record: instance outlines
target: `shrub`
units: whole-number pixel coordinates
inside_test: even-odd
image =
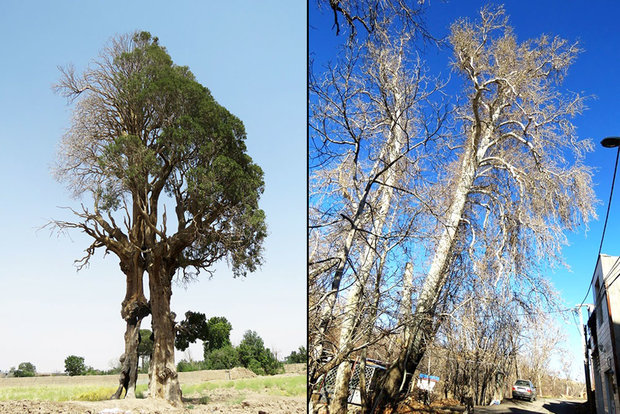
[[[181,360],[177,365],[177,371],[180,372],[188,372],[201,370],[206,369],[205,367],[205,363],[202,361],[191,361]]]

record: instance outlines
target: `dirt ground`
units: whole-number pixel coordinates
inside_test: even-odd
[[[260,413],[276,414],[297,413],[306,413],[305,397],[291,397],[273,396],[249,392],[245,392],[245,398],[239,404],[232,404],[228,402],[218,402],[218,397],[222,397],[227,401],[230,396],[225,394],[215,397],[213,401],[206,404],[194,404],[186,401],[183,407],[176,408],[161,400],[141,399],[112,401],[82,402],[18,401],[10,401],[0,402],[0,412],[4,414],[128,414],[186,414],[229,413],[233,414]]]
[[[306,413],[306,396],[296,397],[276,396],[244,389],[219,388],[208,392],[208,402],[204,403],[191,395],[185,396],[183,407],[173,407],[163,400],[145,399],[88,402],[84,401],[56,402],[50,401],[0,401],[0,413],[7,414],[160,414],[184,414],[229,413],[233,414],[258,413],[270,414],[301,413]],[[182,384],[194,384],[215,379],[233,379],[256,377],[252,372],[244,369],[236,368],[222,374],[211,371],[201,371],[185,373],[179,373],[179,378]],[[64,383],[86,379],[88,383],[98,384],[107,383],[111,379],[100,377],[100,381],[85,377],[52,377],[54,381],[45,377],[36,377],[29,386],[42,386],[60,381]],[[304,374],[306,365],[287,367],[287,373],[281,375],[286,376]],[[14,386],[15,381],[3,382],[5,386]]]

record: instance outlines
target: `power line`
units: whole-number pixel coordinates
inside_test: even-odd
[[[620,147],[618,147],[615,163],[611,186],[610,193],[606,215],[602,234],[598,252],[597,257],[597,263],[601,252],[607,225],[613,193],[618,162],[620,154]],[[588,289],[584,298],[579,306],[582,306],[585,302],[590,291],[592,283],[589,283]],[[596,265],[595,268],[591,280],[593,278],[596,272]]]
[[[611,187],[607,210],[601,240],[598,253],[599,256],[601,252],[604,239],[607,223],[611,205],[614,187],[617,167],[620,154],[620,147],[618,147],[617,155],[616,157],[614,171],[612,178],[612,182]]]

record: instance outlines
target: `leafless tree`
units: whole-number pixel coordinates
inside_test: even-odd
[[[562,93],[558,87],[579,50],[577,46],[559,38],[544,37],[519,43],[509,26],[502,8],[484,8],[479,22],[459,21],[453,25],[450,40],[454,53],[454,68],[463,80],[466,102],[458,112],[463,137],[448,145],[457,151],[445,149],[442,155],[459,154],[448,170],[441,194],[445,194],[445,207],[437,224],[437,239],[424,283],[418,295],[412,320],[413,335],[401,352],[405,356],[391,366],[383,386],[380,405],[396,400],[404,372],[413,372],[424,354],[425,345],[432,337],[440,295],[450,276],[456,252],[466,253],[475,273],[494,276],[497,282],[509,278],[520,287],[518,291],[544,297],[549,294],[548,283],[543,276],[545,267],[561,263],[561,247],[565,242],[564,231],[575,229],[594,215],[591,172],[582,162],[584,153],[591,149],[591,142],[578,139],[570,119],[583,109],[583,96]],[[529,295],[519,296],[526,307]]]
[[[373,302],[373,294],[381,284],[377,270],[391,257],[381,255],[401,243],[404,237],[414,237],[415,205],[419,204],[415,181],[420,179],[418,163],[423,145],[437,133],[442,119],[432,101],[432,95],[442,86],[426,74],[421,61],[413,59],[407,33],[393,40],[384,32],[377,28],[372,39],[362,43],[348,42],[346,57],[328,72],[324,80],[313,84],[311,90],[316,98],[312,114],[313,170],[311,178],[311,241],[310,276],[311,285],[316,285],[316,299],[311,299],[310,318],[311,333],[310,374],[311,381],[346,357],[356,346],[356,337],[371,330],[374,323],[371,318],[364,321],[365,330],[360,328],[363,305]],[[323,360],[326,353],[325,334],[333,320],[338,297],[346,284],[350,285],[340,324],[340,340],[331,348],[332,358],[328,365]],[[338,373],[336,391],[331,412],[346,409],[346,390],[350,373],[349,364],[341,364]]]

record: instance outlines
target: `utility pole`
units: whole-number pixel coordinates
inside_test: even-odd
[[[575,311],[579,316],[579,329],[581,336],[582,340],[583,352],[583,359],[585,379],[586,384],[587,400],[587,404],[589,412],[593,412],[592,407],[593,409],[594,404],[593,395],[590,378],[590,372],[589,355],[586,340],[586,334],[587,326],[583,324],[583,321],[581,308],[586,307],[588,311],[588,316],[589,316],[594,305],[586,304],[582,304],[575,307]]]

